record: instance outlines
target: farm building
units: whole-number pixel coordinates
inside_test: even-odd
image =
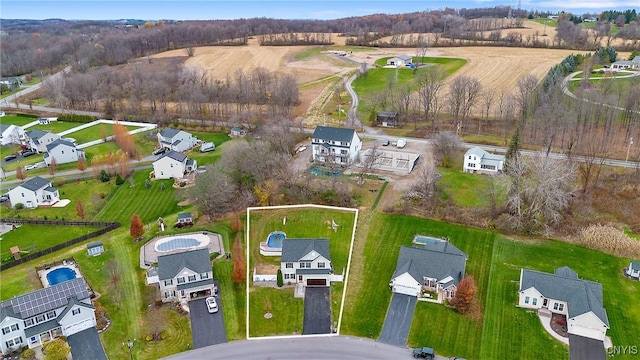
[[[376,120],[378,126],[391,127],[395,127],[399,126],[399,119],[398,112],[394,111],[381,111],[377,113]]]

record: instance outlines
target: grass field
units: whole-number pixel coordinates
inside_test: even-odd
[[[448,168],[438,168],[438,171],[441,175],[439,182],[439,186],[446,200],[451,197],[456,205],[466,207],[487,207],[490,203],[490,199],[487,194],[492,180],[491,176],[466,173],[462,172],[458,166]]]
[[[28,131],[35,129],[51,132],[56,134],[82,125],[84,125],[80,123],[74,122],[53,121],[46,124],[38,124],[33,126],[26,129]],[[71,135],[63,137],[72,137]]]
[[[92,141],[98,140],[113,135],[113,131],[114,125],[108,124],[99,124],[84,129],[67,134],[65,137],[70,137],[74,138],[77,142],[77,144],[81,144]],[[134,130],[140,127],[134,126],[124,126],[129,131]]]
[[[3,124],[12,124],[20,126],[23,126],[34,121],[38,118],[37,116],[29,115],[13,115],[7,114],[7,115],[1,118]]]

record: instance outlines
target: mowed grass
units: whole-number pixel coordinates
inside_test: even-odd
[[[29,131],[35,129],[39,129],[39,130],[51,132],[57,134],[64,131],[83,125],[82,123],[57,121],[53,121],[46,124],[38,124],[28,128],[24,131]],[[73,137],[70,135],[62,137],[64,138],[69,137]]]
[[[32,122],[36,121],[38,118],[37,116],[23,114],[19,115],[5,114],[7,115],[1,118],[0,119],[3,124],[11,124],[19,126],[23,126]]]
[[[108,202],[97,215],[96,219],[102,221],[118,221],[128,228],[133,214],[138,214],[145,224],[156,221],[160,217],[180,211],[174,196],[175,191],[181,191],[173,189],[173,180],[159,180],[151,181],[151,188],[145,188],[145,180],[149,178],[149,172],[145,170],[133,172],[133,187],[130,181],[127,181],[117,189]],[[161,190],[161,184],[165,184],[165,190]]]
[[[269,287],[255,287],[250,290],[249,315],[250,325],[249,336],[256,337],[271,335],[286,335],[301,334],[303,322],[304,304],[304,300],[300,298],[294,298],[294,287],[277,289]],[[267,313],[272,314],[272,317],[268,319],[263,316]]]
[[[490,175],[473,174],[463,172],[460,168],[456,167],[454,168],[438,168],[438,172],[442,175],[439,181],[440,188],[446,198],[452,198],[456,205],[464,207],[485,207],[489,205],[490,201],[488,194],[488,189],[490,188],[492,179]]]
[[[113,135],[114,129],[113,131],[114,125],[110,124],[99,124],[77,131],[65,135],[65,137],[70,137],[75,139],[79,145],[88,142],[98,140]],[[129,131],[140,128],[135,126],[124,126]]]

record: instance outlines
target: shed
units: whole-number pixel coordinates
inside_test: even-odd
[[[103,242],[92,242],[94,243],[87,244],[87,249],[88,255],[92,256],[96,256],[99,255],[104,252]]]
[[[178,216],[178,223],[193,223],[192,213],[179,213]]]
[[[376,121],[378,126],[393,127],[397,127],[399,124],[398,120],[399,120],[398,112],[394,111],[381,111],[377,113]]]

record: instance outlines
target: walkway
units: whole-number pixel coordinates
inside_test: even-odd
[[[537,313],[539,317],[543,327],[552,337],[568,346],[569,344],[569,338],[561,336],[552,329],[551,325],[551,321],[552,313],[544,309],[540,309]]]

